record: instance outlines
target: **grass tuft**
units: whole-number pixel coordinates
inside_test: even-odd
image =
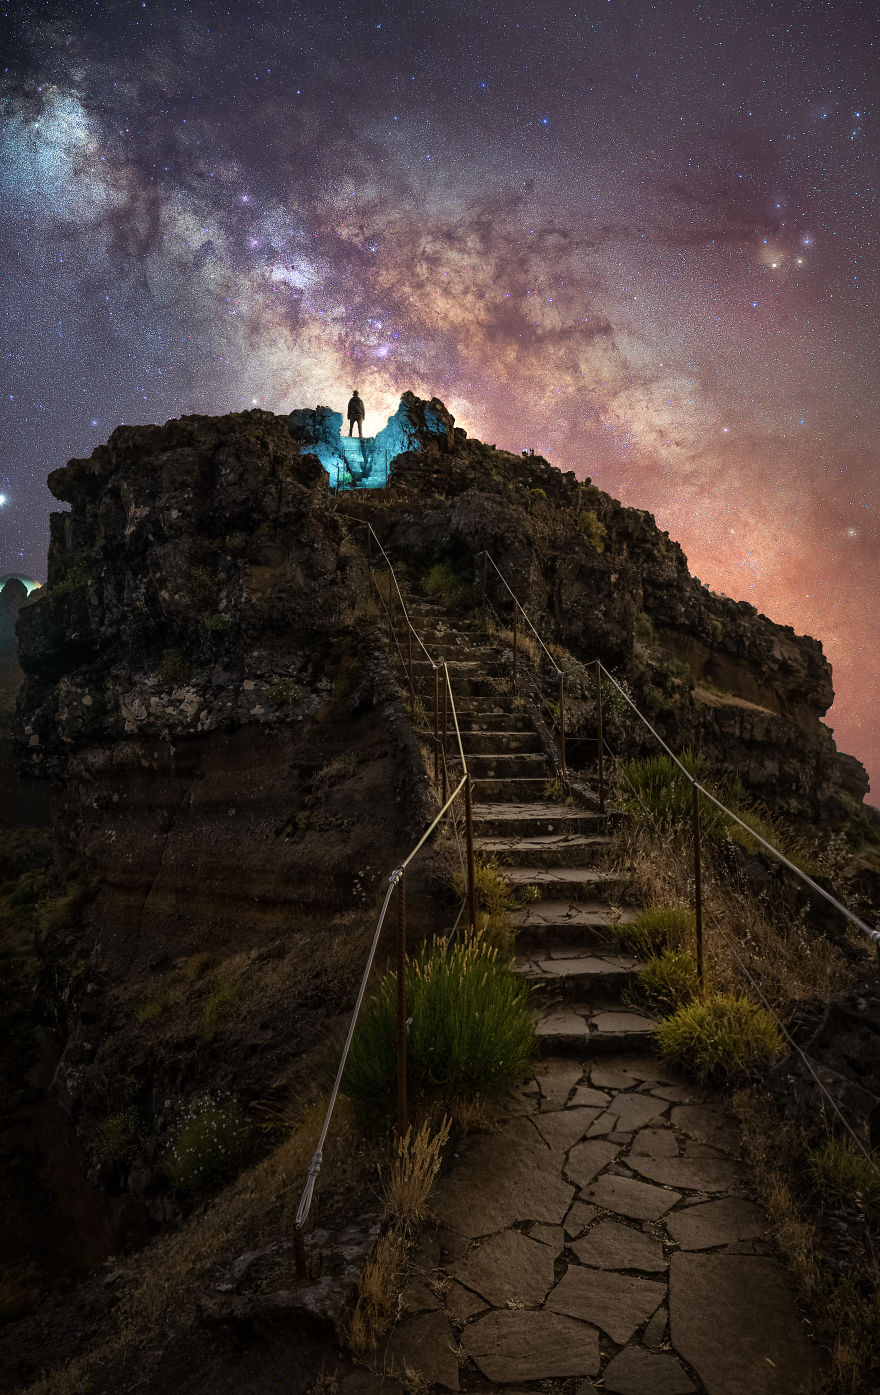
[[[422,589],[426,595],[437,599],[450,608],[461,608],[473,605],[473,582],[461,572],[456,570],[450,560],[444,560],[433,565],[422,579]]]
[[[776,1021],[770,1014],[744,997],[714,993],[683,1006],[659,1024],[654,1033],[659,1052],[667,1061],[685,1068],[702,1080],[739,1081],[767,1067],[783,1052],[784,1042]]]
[[[419,1226],[427,1217],[427,1201],[441,1164],[443,1150],[449,1138],[450,1120],[445,1115],[435,1133],[428,1120],[418,1129],[411,1125],[404,1136],[396,1140],[396,1147],[388,1173],[382,1176],[385,1211],[397,1225],[408,1230]]]
[[[528,1007],[528,991],[495,948],[479,937],[450,942],[437,940],[408,962],[406,977],[409,1088],[412,1098],[446,1104],[500,1095],[518,1079],[534,1048],[534,1035]],[[344,1080],[346,1092],[367,1110],[388,1112],[393,1105],[396,1075],[396,974],[388,972],[381,979],[377,996],[365,1012],[353,1041]]]
[[[808,1168],[820,1192],[827,1200],[859,1205],[867,1218],[876,1223],[880,1221],[880,1158],[876,1154],[868,1156],[849,1139],[831,1135],[820,1146],[807,1150]]]
[[[654,956],[641,965],[636,993],[640,999],[654,1006],[673,1011],[690,1003],[699,993],[699,983],[696,959],[689,951],[664,949],[661,954]]]
[[[695,934],[695,919],[692,912],[679,906],[669,905],[651,905],[642,911],[632,923],[620,922],[611,926],[612,932],[621,945],[633,953],[653,956],[658,955],[668,949],[677,950]]]
[[[176,1130],[163,1164],[166,1175],[176,1188],[192,1194],[199,1194],[213,1190],[228,1179],[243,1157],[246,1131],[245,1119],[239,1104],[234,1099],[203,1096],[189,1106]]]

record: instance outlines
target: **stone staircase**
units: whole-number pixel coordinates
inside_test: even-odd
[[[634,918],[636,911],[623,905],[627,887],[602,865],[609,846],[608,815],[548,798],[546,787],[553,775],[530,718],[515,709],[503,647],[474,634],[439,604],[414,594],[404,598],[413,624],[431,655],[448,663],[464,750],[472,780],[475,852],[495,862],[518,893],[523,906],[510,916],[517,933],[516,969],[536,988],[537,1033],[545,1052],[591,1053],[645,1048],[655,1022],[650,1016],[622,1006],[621,995],[636,976],[638,965],[632,957],[621,952],[609,928],[616,922]],[[434,680],[432,666],[424,659],[413,663],[414,685],[428,712],[433,712]]]

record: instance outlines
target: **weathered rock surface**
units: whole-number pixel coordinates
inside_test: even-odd
[[[454,1267],[454,1277],[467,1287],[482,1295],[496,1308],[512,1303],[533,1308],[543,1302],[554,1281],[553,1254],[548,1246],[515,1230],[507,1230],[486,1240],[470,1251],[464,1263]]]
[[[654,1354],[637,1347],[629,1346],[612,1359],[603,1375],[604,1389],[612,1395],[688,1395],[696,1390],[694,1383],[682,1368],[680,1362],[672,1355]]]
[[[598,1336],[595,1330],[583,1322],[550,1311],[540,1312],[493,1312],[478,1320],[466,1329],[462,1339],[465,1348],[485,1377],[500,1384],[593,1375],[599,1370]]]
[[[572,1250],[584,1265],[602,1269],[653,1271],[662,1272],[668,1267],[660,1243],[643,1232],[632,1227],[605,1219],[592,1227],[585,1238],[572,1244]]]
[[[455,1341],[445,1316],[435,1311],[407,1318],[397,1326],[388,1345],[387,1356],[391,1370],[403,1377],[408,1369],[416,1373],[429,1383],[440,1385],[444,1390],[460,1391],[459,1366]]]
[[[474,1140],[452,1174],[442,1180],[432,1198],[432,1209],[442,1223],[464,1235],[475,1238],[489,1234],[528,1219],[554,1224],[562,1223],[575,1191],[564,1181],[549,1149],[542,1145],[529,1122],[507,1125],[498,1136],[481,1136]]]
[[[678,1253],[672,1256],[670,1276],[670,1333],[673,1346],[705,1384],[708,1395],[798,1395],[821,1370],[821,1362],[805,1338],[803,1325],[775,1259],[734,1255],[709,1255]]]
[[[646,1322],[665,1298],[665,1285],[643,1278],[571,1265],[547,1300],[547,1308],[581,1318],[597,1326],[618,1343],[627,1342],[639,1326]]]

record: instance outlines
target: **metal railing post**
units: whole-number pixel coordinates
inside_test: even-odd
[[[697,970],[700,987],[704,987],[703,938],[701,861],[700,850],[700,825],[699,792],[696,782],[692,782],[693,805],[692,810],[694,856],[695,906],[696,944]]]
[[[448,725],[448,684],[444,680],[443,691],[443,705],[442,728],[442,789],[443,803],[445,804],[447,797],[447,747]]]
[[[464,790],[465,796],[465,822],[467,865],[467,891],[469,920],[472,934],[476,933],[477,926],[476,917],[475,866],[474,854],[471,779],[469,772],[466,777]]]
[[[408,661],[408,674],[410,693],[410,712],[411,720],[414,720],[415,700],[414,678],[413,673],[412,640],[412,627],[408,622],[407,627]]]
[[[488,615],[488,598],[487,594],[488,578],[488,553],[484,548],[483,555],[482,578],[482,608],[484,625],[486,624]]]
[[[308,1266],[304,1238],[301,1229],[297,1226],[294,1230],[294,1245],[295,1267],[296,1276],[298,1280],[305,1280],[308,1276]]]
[[[406,996],[406,906],[405,873],[401,873],[397,892],[397,1127],[399,1137],[403,1138],[408,1126],[407,1087],[407,1055]]]
[[[514,599],[513,624],[512,628],[513,634],[513,682],[515,688],[517,680],[518,635],[518,611],[519,607],[518,602]]]
[[[601,681],[601,665],[598,658],[595,662],[595,687],[597,718],[598,783],[599,787],[599,805],[600,813],[605,814],[604,750],[603,719]]]
[[[560,748],[561,768],[564,777],[566,771],[566,737],[565,718],[564,695],[564,676],[560,670],[559,677],[559,728]]]
[[[439,778],[439,671],[435,663],[434,672],[434,780],[436,785]]]

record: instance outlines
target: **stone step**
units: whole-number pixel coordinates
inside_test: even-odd
[[[531,719],[525,714],[501,709],[489,702],[484,706],[475,706],[477,699],[466,699],[461,705],[456,699],[456,707],[461,731],[502,733],[515,732],[535,732]],[[487,700],[478,700],[481,704]]]
[[[551,775],[546,773],[539,778],[520,777],[506,778],[478,778],[473,781],[473,800],[479,803],[498,802],[542,801],[545,797],[545,788]]]
[[[520,778],[525,777],[542,781],[542,787],[552,776],[552,771],[542,751],[530,753],[472,753],[468,755],[468,767],[473,779],[482,781],[488,779],[496,780]]]
[[[607,851],[611,844],[611,839],[603,835],[559,832],[534,834],[530,836],[480,836],[475,838],[475,848],[484,858],[491,859],[501,866],[506,867],[525,864],[539,866],[588,866]]]
[[[490,755],[497,754],[508,755],[524,753],[533,754],[542,754],[540,740],[535,731],[502,730],[470,731],[462,730],[464,749],[470,755]]]
[[[538,1012],[535,1028],[539,1046],[544,1054],[582,1054],[586,1056],[615,1052],[633,1051],[642,1055],[650,1044],[657,1019],[635,1009],[598,1007],[588,1003],[573,1001],[554,1005]]]
[[[515,889],[525,887],[538,888],[539,893],[532,904],[538,909],[546,900],[554,904],[565,898],[570,898],[573,902],[590,901],[601,895],[617,900],[625,893],[626,880],[595,867],[558,865],[549,867],[516,865],[506,867],[504,877]]]
[[[517,933],[517,943],[522,953],[528,948],[542,946],[551,941],[572,944],[614,944],[613,927],[617,924],[634,922],[639,913],[638,907],[614,906],[606,902],[565,900],[542,900],[510,913],[509,918],[512,927]]]
[[[606,817],[595,811],[545,800],[526,802],[513,801],[504,803],[475,801],[473,807],[474,830],[482,837],[529,837],[548,835],[594,834],[606,827]]]
[[[619,998],[620,994],[636,982],[638,975],[638,963],[633,956],[611,950],[577,947],[561,942],[552,942],[544,946],[517,952],[514,969],[534,986],[545,988],[555,996],[573,997],[595,1003],[598,998]]]

